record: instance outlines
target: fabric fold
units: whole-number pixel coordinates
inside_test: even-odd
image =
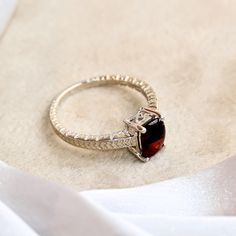
[[[88,235],[162,235],[170,236],[173,235],[206,235],[213,234],[218,236],[222,234],[232,236],[236,234],[236,214],[235,210],[236,196],[235,184],[236,182],[236,175],[234,171],[236,167],[236,158],[233,157],[207,170],[201,172],[193,176],[182,177],[150,185],[127,189],[96,190],[78,193],[41,179],[19,171],[0,162],[0,203],[12,212],[12,221],[8,225],[12,224],[17,220],[19,225],[23,226],[29,231],[29,235]],[[1,223],[7,217],[6,210],[1,212]],[[7,227],[3,235],[7,235]],[[220,178],[224,182],[218,182]]]
[[[0,36],[4,31],[15,9],[17,4],[17,0],[0,0]]]

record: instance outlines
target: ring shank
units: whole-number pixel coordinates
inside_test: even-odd
[[[57,110],[60,105],[61,101],[74,92],[78,89],[81,89],[99,86],[110,85],[118,85],[127,86],[136,90],[142,93],[145,97],[147,99],[148,107],[155,109],[157,109],[157,100],[156,95],[154,91],[147,83],[143,81],[130,76],[112,75],[106,75],[92,78],[75,84],[69,87],[60,93],[52,102],[49,115],[52,126],[57,135],[62,139],[67,142],[75,146],[90,149],[97,149],[101,150],[118,149],[133,146],[135,146],[136,142],[136,136],[129,133],[125,127],[122,131],[118,131],[110,134],[98,135],[90,135],[80,134],[76,132],[69,130],[62,125],[57,118]]]

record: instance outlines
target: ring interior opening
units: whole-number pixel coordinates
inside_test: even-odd
[[[140,107],[148,105],[141,93],[139,93],[133,89],[128,88],[124,86],[116,85],[113,83],[105,84],[97,83],[90,86],[86,90],[84,86],[82,87],[76,88],[69,92],[67,96],[62,99],[60,106],[58,109],[58,118],[62,124],[64,124],[67,129],[74,130],[80,133],[92,135],[100,135],[106,133],[112,133],[115,131],[122,130],[124,126],[123,120],[135,114]]]

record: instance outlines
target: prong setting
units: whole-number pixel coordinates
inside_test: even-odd
[[[144,162],[146,162],[150,160],[150,156],[144,156],[143,153],[143,145],[142,147],[143,141],[143,135],[147,132],[147,128],[144,126],[154,121],[157,123],[161,121],[164,125],[163,120],[163,119],[160,114],[160,113],[156,111],[157,110],[151,108],[141,107],[137,113],[137,114],[124,121],[127,126],[127,129],[131,135],[136,134],[137,138],[137,140],[136,145],[128,148],[130,152],[131,152],[140,160]],[[160,143],[160,148],[158,145],[158,149],[159,149],[164,145],[162,144],[164,143]],[[162,138],[161,141],[162,142]]]

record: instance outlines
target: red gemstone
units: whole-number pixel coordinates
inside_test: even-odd
[[[140,138],[141,144],[141,155],[146,158],[146,157],[150,157],[156,154],[162,147],[164,143],[165,135],[165,127],[164,123],[161,119],[157,118],[155,118],[144,125],[144,126],[146,129],[146,133],[142,134],[141,135],[141,140]]]

